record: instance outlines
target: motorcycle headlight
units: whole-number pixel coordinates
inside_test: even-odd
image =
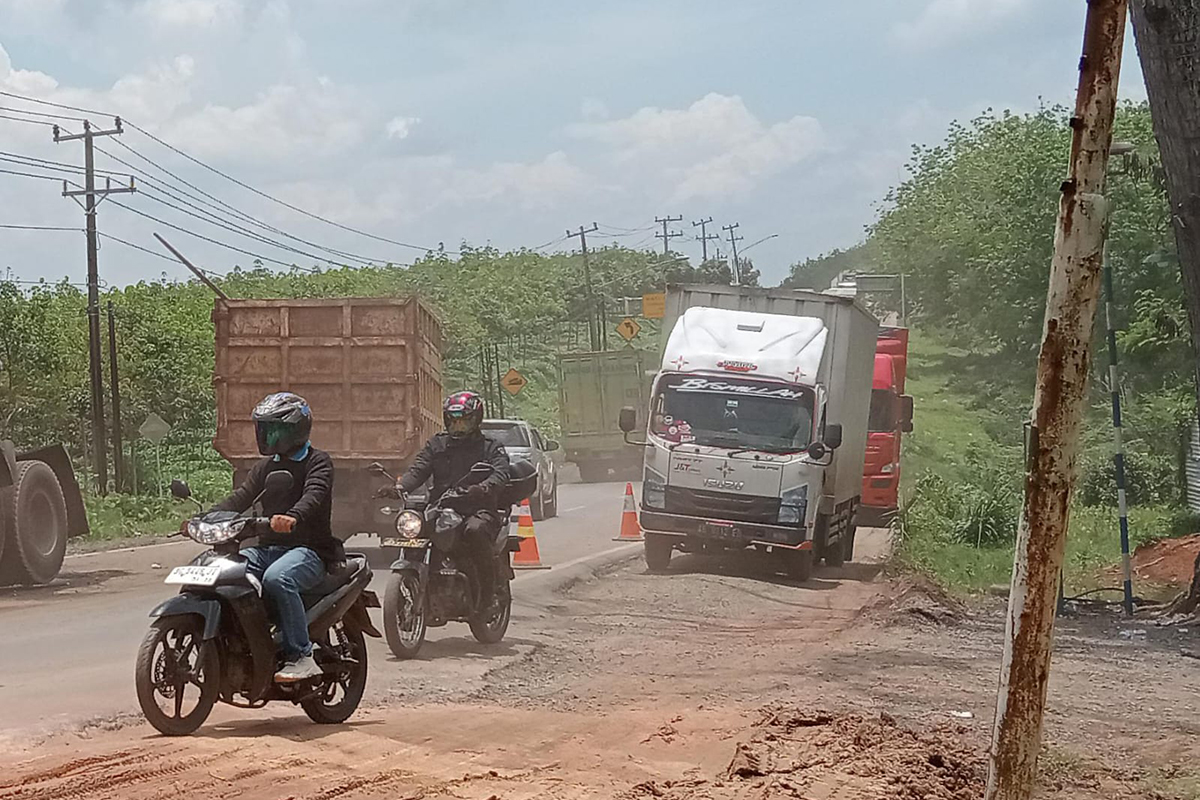
[[[665,509],[665,495],[666,481],[665,476],[647,467],[644,471],[644,476],[642,490],[642,504],[644,508]]]
[[[396,517],[395,527],[398,534],[404,538],[415,538],[419,537],[423,525],[423,521],[420,515],[414,511],[410,510],[405,510]]]
[[[778,523],[786,525],[801,525],[805,520],[807,508],[807,484],[782,492],[778,519]]]
[[[243,519],[236,519],[217,523],[193,520],[188,523],[188,536],[198,543],[209,545],[215,545],[224,543],[232,539],[242,532],[247,520]]]

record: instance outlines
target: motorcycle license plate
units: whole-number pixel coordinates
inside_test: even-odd
[[[165,578],[164,583],[169,584],[208,586],[214,585],[221,574],[221,566],[183,566],[174,568]]]
[[[396,537],[386,537],[382,539],[382,547],[399,547],[409,549],[418,549],[427,547],[430,541],[426,539],[404,539]]]

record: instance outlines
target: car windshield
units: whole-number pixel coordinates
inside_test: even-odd
[[[805,449],[811,442],[813,415],[813,393],[808,389],[776,383],[739,379],[680,376],[668,376],[661,380],[652,407],[651,431],[657,436],[673,442],[692,442],[707,446],[740,447],[776,452],[795,452]]]
[[[506,447],[530,447],[530,440],[524,427],[519,425],[506,424],[483,423],[482,428],[485,435]]]

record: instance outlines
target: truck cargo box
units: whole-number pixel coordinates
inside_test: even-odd
[[[313,445],[330,453],[335,463],[334,530],[342,539],[359,532],[375,532],[379,524],[370,495],[380,481],[366,472],[366,466],[377,459],[395,472],[407,466],[426,439],[441,428],[442,371],[440,321],[423,301],[413,298],[380,298],[217,300],[213,312],[216,340],[214,382],[217,410],[215,449],[233,465],[238,480],[259,457],[250,412],[263,396],[276,391],[293,391],[307,399],[314,412]]]

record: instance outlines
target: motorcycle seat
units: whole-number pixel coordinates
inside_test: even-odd
[[[307,607],[348,584],[369,567],[366,557],[358,554],[347,554],[346,560],[338,564],[329,566],[325,575],[321,582],[311,589],[301,594]]]

